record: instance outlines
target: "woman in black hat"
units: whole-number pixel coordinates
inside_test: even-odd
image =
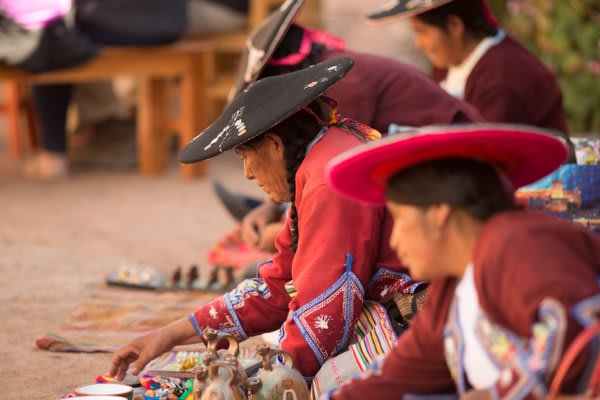
[[[598,395],[600,371],[594,364],[599,360],[596,346],[587,346],[581,331],[599,328],[600,300],[600,236],[579,226],[535,211],[518,209],[514,202],[514,190],[544,177],[561,165],[567,158],[567,144],[550,132],[525,126],[500,124],[474,124],[469,126],[431,128],[389,138],[354,149],[336,158],[329,168],[330,181],[337,190],[355,200],[375,205],[386,204],[395,221],[389,243],[415,279],[430,281],[427,303],[384,360],[362,379],[343,387],[330,397],[337,400],[373,398],[382,399],[452,398],[471,399],[524,399],[545,398],[550,393],[583,393],[589,383],[590,397]],[[573,343],[581,344],[581,353],[571,360],[565,351]]]
[[[407,275],[387,245],[391,222],[383,208],[357,204],[334,193],[326,183],[325,164],[337,154],[379,136],[376,130],[338,116],[333,100],[320,95],[350,70],[353,63],[350,58],[339,58],[290,74],[260,80],[243,91],[214,123],[185,147],[180,156],[182,163],[193,163],[213,157],[233,148],[243,159],[245,177],[255,181],[274,200],[292,202],[289,217],[276,242],[278,253],[259,268],[257,278],[244,281],[234,290],[202,307],[190,315],[155,332],[137,339],[114,354],[110,374],[121,379],[131,364],[131,372],[137,373],[152,359],[178,344],[201,341],[203,328],[209,327],[231,334],[240,340],[280,328],[280,346],[291,354],[297,367],[309,381],[326,360],[344,350],[350,341],[355,339],[354,330],[366,300],[374,300],[370,308],[384,314],[379,304],[390,300],[394,292],[414,293],[420,285]],[[387,317],[382,320],[386,334],[394,334]],[[395,338],[388,338],[381,348],[388,349]]]
[[[554,74],[532,54],[503,31],[491,14],[484,0],[390,0],[369,16],[371,20],[379,21],[396,18],[410,18],[415,34],[415,45],[425,53],[435,68],[434,77],[449,94],[462,99],[475,106],[487,121],[496,122],[519,123],[555,130],[568,134],[562,103],[562,94]]]
[[[354,58],[355,66],[345,79],[325,93],[340,102],[339,112],[345,116],[373,127],[383,133],[409,127],[472,121],[481,121],[482,117],[473,107],[447,94],[427,76],[414,68],[399,61],[370,54],[352,52],[347,49],[343,40],[325,32],[300,26],[293,22],[302,5],[304,0],[291,0],[286,2],[258,27],[248,38],[235,86],[232,90],[232,96],[239,94],[244,88],[261,77],[279,75],[299,70],[320,62],[343,56]],[[275,234],[281,229],[281,206],[269,201],[249,212],[247,217],[243,218],[251,204],[255,205],[256,201],[231,194],[217,184],[216,191],[233,215],[242,216],[241,228],[218,243],[209,253],[209,263],[229,268],[232,264],[237,272],[263,255],[252,248],[273,252]]]

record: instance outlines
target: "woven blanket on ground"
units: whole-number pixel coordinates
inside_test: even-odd
[[[186,292],[177,292],[159,293],[107,288],[99,288],[91,293],[90,298],[83,303],[58,329],[36,340],[38,349],[61,352],[111,352],[119,348],[135,337],[163,326],[186,315],[213,299],[216,295],[210,295]]]
[[[213,246],[207,255],[207,260],[210,265],[221,267],[230,267],[236,270],[244,269],[249,266],[255,266],[260,263],[272,258],[273,254],[271,253],[251,248],[242,241],[239,228],[236,228]]]

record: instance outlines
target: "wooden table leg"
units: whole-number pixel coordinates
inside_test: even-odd
[[[180,126],[182,131],[180,133],[180,142],[182,147],[192,140],[199,133],[208,126],[208,112],[207,83],[210,78],[214,60],[212,51],[208,50],[204,52],[190,57],[190,62],[188,72],[182,76],[181,85],[181,105]],[[188,165],[182,165],[181,169],[183,178],[189,179],[202,176],[206,174],[205,162]]]
[[[5,86],[6,90],[5,94],[6,100],[6,107],[8,122],[10,152],[12,156],[17,157],[21,155],[22,149],[20,138],[22,130],[21,117],[20,111],[22,102],[20,86],[19,82],[10,80],[12,81],[7,81]]]
[[[144,175],[153,175],[161,173],[165,171],[167,167],[168,144],[165,126],[166,119],[165,114],[168,110],[167,101],[167,86],[168,82],[164,79],[142,77],[139,81],[137,120],[138,166],[139,172]]]

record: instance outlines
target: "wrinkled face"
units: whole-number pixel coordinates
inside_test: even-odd
[[[244,174],[247,179],[254,180],[261,189],[274,200],[278,202],[285,202],[290,201],[291,197],[287,180],[287,172],[285,166],[284,151],[284,147],[280,137],[274,134],[266,133],[261,141],[250,146],[241,146],[235,149],[235,152],[242,158],[244,170]]]
[[[414,17],[411,20],[415,36],[415,47],[423,52],[435,67],[441,69],[447,69],[452,65],[456,65],[460,63],[462,44],[462,39],[457,34],[451,25],[448,33],[436,26],[428,24]]]
[[[409,269],[412,278],[418,280],[429,280],[441,277],[443,272],[439,269],[440,261],[441,247],[435,207],[425,208],[408,205],[404,205],[388,201],[387,206],[394,220],[393,230],[390,239],[390,246],[396,253],[401,262]]]

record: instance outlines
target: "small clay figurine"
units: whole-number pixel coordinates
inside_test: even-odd
[[[182,276],[181,266],[177,266],[177,267],[173,273],[169,282],[169,287],[177,287],[179,284],[181,280]]]
[[[246,398],[245,394],[240,385],[240,379],[234,366],[227,362],[217,361],[208,366],[208,378],[204,381],[209,380],[210,382],[204,389],[199,400],[211,400],[215,399],[230,400],[245,400]],[[226,374],[221,374],[220,370],[225,370]]]
[[[199,277],[198,269],[197,265],[193,264],[190,268],[186,276],[185,285],[187,288],[191,289],[192,287],[193,282]]]
[[[258,393],[253,395],[258,399],[286,399],[291,398],[299,400],[309,400],[309,392],[308,387],[304,378],[297,370],[293,368],[293,363],[290,354],[282,350],[273,350],[267,345],[257,345],[257,351],[263,361],[263,368],[258,372],[258,376],[262,382],[262,386]],[[282,356],[284,361],[283,365],[273,367],[271,361],[274,356]]]

